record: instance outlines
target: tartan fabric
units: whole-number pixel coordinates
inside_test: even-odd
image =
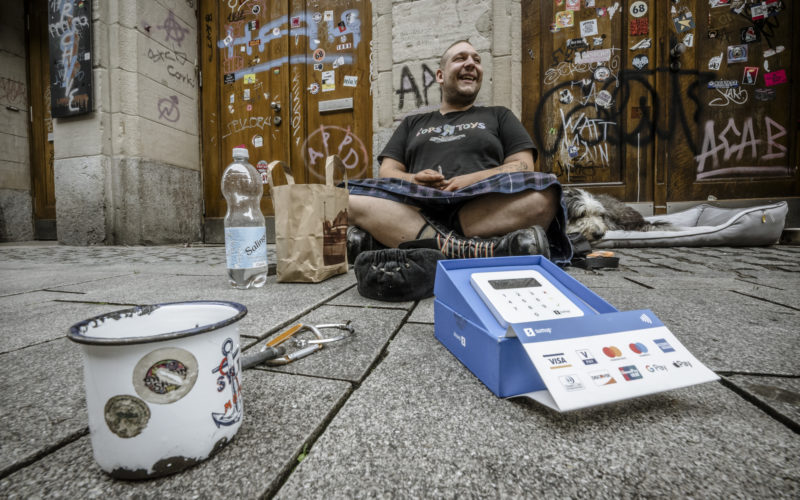
[[[361,179],[348,181],[348,187],[351,195],[371,196],[390,200],[423,209],[440,210],[450,208],[455,212],[466,202],[484,195],[492,193],[512,194],[529,190],[541,191],[551,186],[557,187],[560,203],[555,218],[546,231],[551,249],[551,258],[554,263],[562,265],[569,263],[572,257],[572,246],[566,234],[566,206],[561,193],[561,186],[554,175],[538,172],[515,172],[498,174],[456,191],[448,192],[395,178]]]

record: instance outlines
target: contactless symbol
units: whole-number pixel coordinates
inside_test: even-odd
[[[621,357],[622,353],[620,349],[614,346],[603,347],[602,351],[606,356],[613,359],[614,358]]]
[[[104,415],[107,426],[115,435],[125,439],[134,437],[140,434],[149,421],[150,415],[150,411],[146,403],[140,399],[129,395],[118,395],[109,399],[104,408]]]
[[[629,347],[634,353],[639,354],[644,354],[648,353],[648,351],[647,347],[643,344],[639,342],[635,343],[633,343],[629,344]]]
[[[567,391],[571,392],[572,391],[582,390],[585,388],[576,375],[566,375],[558,377],[561,383]]]

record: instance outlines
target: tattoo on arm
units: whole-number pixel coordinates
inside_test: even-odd
[[[504,173],[519,172],[528,170],[528,164],[523,160],[518,160],[514,162],[501,165],[499,170]]]

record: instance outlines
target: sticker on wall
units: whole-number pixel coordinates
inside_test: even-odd
[[[631,51],[638,50],[648,49],[650,48],[652,44],[652,40],[649,38],[644,38],[636,43],[632,46],[630,48]]]
[[[730,0],[709,0],[710,7],[713,8],[722,7],[730,5]]]
[[[248,22],[247,22],[246,26],[248,31],[254,31],[258,30],[259,26],[259,21],[257,20],[253,20]]]
[[[752,4],[750,12],[751,14],[751,19],[754,21],[763,20],[767,14],[767,10],[766,6],[762,3],[763,4]]]
[[[607,12],[609,16],[609,20],[613,20],[613,18],[617,11],[619,10],[620,6],[619,2],[615,2],[615,4],[614,5],[607,8]]]
[[[687,12],[673,19],[674,25],[678,33],[683,33],[692,29],[696,26],[695,25],[691,12]]]
[[[779,45],[773,49],[768,49],[763,51],[763,55],[766,59],[767,58],[782,52],[786,49],[783,45]]]
[[[233,114],[235,111],[235,109],[233,105],[228,105],[228,107],[229,113]]]
[[[341,51],[353,48],[351,43],[342,43],[344,44],[339,44],[336,46],[337,50],[337,51]]]
[[[692,33],[688,33],[684,38],[682,43],[687,47],[691,48],[692,47],[693,47],[694,40],[694,36]]]
[[[161,404],[168,404],[178,401],[189,393],[195,384],[198,374],[198,363],[193,354],[176,346],[154,350],[141,358],[133,369],[132,382],[137,394],[144,400],[150,403]]]
[[[252,7],[251,11],[254,15],[258,15],[261,11],[261,6],[257,4]]]
[[[272,32],[274,37],[280,37],[281,35],[281,31],[279,27],[275,27]]]
[[[742,45],[733,45],[727,47],[727,64],[742,62],[746,62],[748,59],[748,46],[744,44]]]
[[[337,27],[340,33],[344,32],[348,29],[347,28],[345,24],[344,21],[340,21],[337,25]]]
[[[572,27],[574,26],[574,11],[561,11],[556,14],[556,26],[560,29]]]
[[[708,69],[710,70],[714,70],[715,71],[720,69],[721,61],[722,63],[723,53],[719,53],[721,55],[710,58],[708,65]]]
[[[260,39],[253,39],[255,40],[251,40],[248,42],[248,46],[259,46],[261,42]]]
[[[313,65],[313,69],[316,71],[322,71],[323,67],[323,64],[321,63],[316,63]]]
[[[643,17],[647,13],[648,9],[647,5],[644,1],[638,0],[632,3],[630,7],[630,13],[632,17],[637,18]]]
[[[556,33],[560,31],[560,29],[556,23],[552,23],[550,26],[550,32],[552,33]]]
[[[584,21],[580,22],[580,33],[582,37],[586,37],[596,35],[598,34],[598,23],[597,19],[591,19]]]
[[[245,45],[241,45],[240,48],[240,52],[246,52],[247,48]],[[258,42],[258,40],[254,40],[257,42]],[[256,45],[258,45],[257,43]]]
[[[340,42],[342,43],[346,43],[348,39],[347,36],[348,35],[344,35],[340,36]]]
[[[291,16],[290,24],[292,28],[299,28],[301,25],[301,17],[299,16],[293,16],[292,18]]]
[[[740,38],[743,43],[753,43],[759,41],[760,37],[758,33],[752,25],[748,27],[742,28],[740,34]]]
[[[594,74],[594,79],[599,82],[603,82],[607,80],[611,75],[610,69],[604,66],[600,66],[595,69]]]
[[[223,80],[224,84],[231,84],[235,82],[235,74],[233,73],[227,73],[229,74],[224,74],[224,76]]]
[[[580,0],[566,0],[566,5],[565,7],[567,10],[578,11],[580,10]]]
[[[268,184],[269,180],[268,179],[269,172],[268,167],[268,162],[264,160],[257,161],[256,168],[261,176],[262,184]]]
[[[312,19],[315,23],[319,23],[322,19],[323,18],[321,13],[319,12],[314,12],[312,16]]]
[[[150,417],[150,410],[146,403],[140,399],[136,397],[128,395],[117,395],[109,399],[106,403],[104,409],[104,417],[109,430],[118,436],[125,439],[134,437],[140,434],[148,424]]]
[[[235,94],[233,93],[231,93],[229,97],[229,104],[234,104],[235,100]]]
[[[245,101],[249,101],[251,97],[250,90],[251,89],[244,89],[243,92],[243,100]]]
[[[573,101],[573,96],[570,90],[571,89],[563,89],[563,90],[559,92],[559,101],[563,104],[568,105],[572,103]]]
[[[606,109],[610,108],[613,100],[612,94],[606,90],[602,90],[597,93],[595,98],[595,102],[597,105]]]
[[[602,46],[605,40],[606,36],[604,33],[602,36],[593,38],[593,46],[595,47]]]
[[[639,70],[646,68],[649,62],[648,55],[641,54],[634,57],[632,62],[633,66]]]
[[[344,76],[343,86],[348,87],[356,87],[357,85],[358,76],[355,76],[348,75]]]
[[[588,8],[594,8],[595,6],[595,0],[586,0],[585,3],[585,7]]]
[[[788,82],[787,81],[787,77],[785,69],[781,69],[776,71],[764,74],[765,86],[773,86]]]
[[[324,92],[335,91],[335,72],[331,70],[327,71],[323,71],[321,79],[322,81],[322,91]]]
[[[246,107],[246,111],[251,112],[253,108],[252,104],[248,104]]]
[[[638,19],[631,19],[629,26],[629,34],[632,36],[649,35],[649,18],[640,18]]]
[[[771,101],[775,100],[777,93],[775,89],[771,88],[760,88],[755,90],[755,96],[754,96],[756,100],[764,102]]]
[[[251,140],[251,142],[255,148],[259,148],[263,147],[263,137],[260,135],[254,135]]]
[[[742,82],[743,85],[756,85],[757,76],[759,71],[759,67],[752,67],[746,66],[744,70]]]
[[[313,56],[314,61],[321,62],[323,61],[325,57],[325,53],[324,49],[320,48],[319,48],[314,51]]]
[[[324,21],[332,21],[333,19],[333,11],[331,10],[327,10],[325,11],[324,12],[324,18],[323,16]]]
[[[736,80],[718,80],[714,81],[710,81],[707,85],[709,89],[718,89],[731,88],[735,88],[739,87],[739,82]]]
[[[732,12],[738,15],[742,12],[747,3],[747,0],[732,0],[731,3],[730,7]]]
[[[573,49],[588,48],[588,44],[585,38],[574,38],[572,39],[567,39],[566,44],[567,49]]]
[[[248,74],[244,74],[243,78],[244,84],[254,84],[256,81],[256,74],[254,73],[246,73]]]
[[[580,52],[575,55],[575,64],[584,64],[600,62],[606,62],[610,60],[611,56],[611,49],[600,49],[598,50],[591,50],[583,52]]]
[[[226,37],[223,39],[223,43],[225,46],[229,46],[233,41],[234,40],[231,34],[229,32]]]
[[[314,83],[311,83],[308,89],[310,93],[315,95],[315,94],[319,93],[320,89],[320,85],[316,82],[312,82]]]
[[[342,56],[340,56],[336,58],[332,64],[333,68],[335,69],[345,64],[344,57]]]
[[[568,147],[568,154],[570,158],[574,158],[578,156],[579,152],[579,150],[578,146],[573,145]]]

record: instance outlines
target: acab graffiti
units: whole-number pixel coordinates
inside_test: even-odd
[[[786,128],[778,123],[768,116],[764,116],[763,120],[766,139],[757,139],[754,129],[753,117],[747,117],[741,125],[741,130],[737,127],[735,118],[730,117],[725,127],[717,134],[714,120],[708,120],[705,125],[703,142],[700,154],[694,157],[697,164],[697,180],[739,174],[753,175],[766,174],[778,174],[789,175],[788,167],[748,166],[730,166],[732,159],[738,162],[744,159],[747,151],[751,160],[761,162],[779,159],[787,156],[788,147],[776,141],[787,135]],[[766,145],[766,150],[760,153],[759,149],[761,145]],[[725,166],[720,169],[720,157]]]

